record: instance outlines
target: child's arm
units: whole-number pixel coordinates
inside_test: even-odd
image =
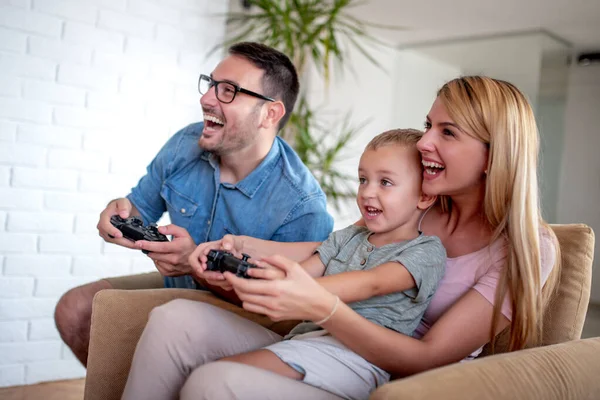
[[[313,254],[313,255],[301,262],[300,265],[314,278],[322,277],[325,271],[325,266],[322,262],[318,254]]]
[[[387,262],[369,270],[352,271],[316,278],[317,281],[330,292],[338,296],[345,303],[349,303],[368,299],[373,297],[403,291],[415,287],[416,283],[412,275],[403,265],[397,262]]]
[[[282,256],[277,255],[273,256],[268,256],[263,259],[255,261],[255,263],[259,268],[252,268],[247,271],[248,275],[254,278],[271,280],[276,279],[283,279],[287,276],[283,270],[272,265],[271,264],[277,265],[277,259],[284,260],[286,259],[294,264],[295,262]],[[313,278],[317,278],[322,277],[326,269],[318,254],[314,254],[298,264]]]

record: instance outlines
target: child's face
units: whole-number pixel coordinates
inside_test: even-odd
[[[420,214],[419,205],[421,192],[422,176],[419,153],[415,148],[392,144],[381,147],[376,150],[366,150],[361,157],[359,165],[359,187],[357,197],[357,203],[368,229],[375,233],[385,233],[400,229],[408,229],[414,231]]]

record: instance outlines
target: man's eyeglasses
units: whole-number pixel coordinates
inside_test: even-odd
[[[198,89],[200,94],[204,95],[214,86],[217,99],[221,102],[227,104],[232,102],[235,98],[238,92],[239,92],[265,100],[273,102],[275,99],[257,93],[243,88],[229,81],[218,81],[214,80],[209,76],[201,74],[198,83]]]

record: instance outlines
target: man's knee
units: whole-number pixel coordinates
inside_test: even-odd
[[[171,342],[178,343],[185,339],[190,334],[197,338],[210,334],[214,334],[214,329],[209,318],[204,310],[205,303],[184,299],[175,299],[152,309],[149,314],[149,318],[144,331],[144,335],[161,336],[165,342]],[[175,325],[177,329],[171,329]]]
[[[81,331],[89,330],[91,320],[92,304],[94,295],[100,290],[113,288],[106,280],[101,280],[70,289],[59,300],[56,306],[54,317],[56,325],[62,338],[69,344],[69,340],[75,335],[79,335]]]

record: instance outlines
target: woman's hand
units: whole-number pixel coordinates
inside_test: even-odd
[[[232,286],[238,296],[243,302],[243,308],[249,311],[265,315],[274,321],[287,320],[308,320],[319,321],[329,315],[336,301],[336,296],[329,292],[313,279],[298,263],[279,255],[265,257],[259,262],[264,268],[251,269],[249,273],[253,277],[262,279],[247,279],[239,278],[228,272],[224,273],[225,278]]]

